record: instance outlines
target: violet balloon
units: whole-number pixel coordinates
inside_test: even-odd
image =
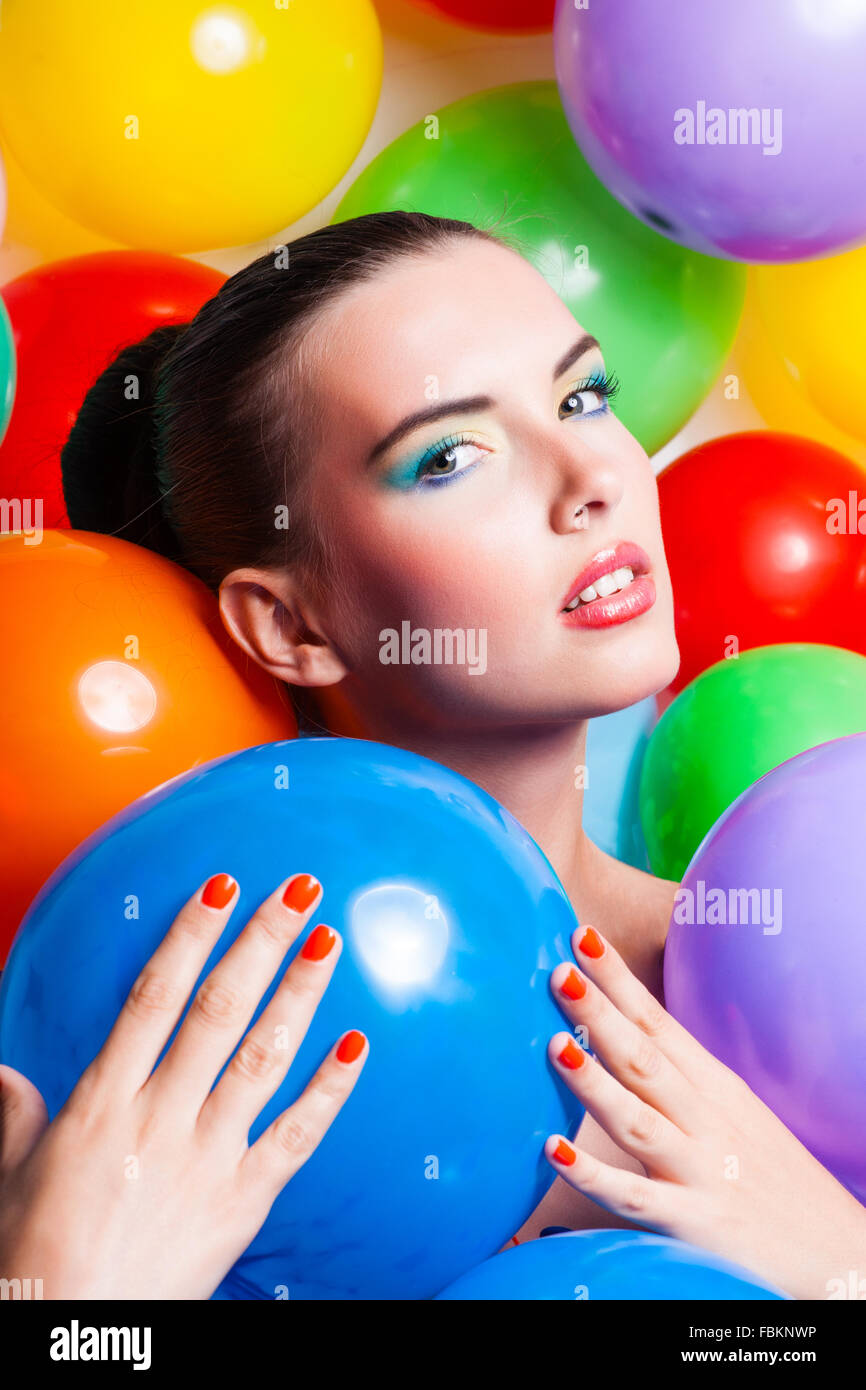
[[[866,935],[863,930],[866,895],[866,734],[858,733],[816,746],[779,765],[745,790],[721,816],[698,847],[679,889],[665,949],[664,984],[667,1009],[710,1051],[740,1075],[814,1155],[861,1201],[866,1201]]]
[[[866,0],[729,0],[723,5],[672,0],[656,6],[644,0],[604,0],[579,9],[574,0],[558,0],[554,28],[556,74],[570,126],[586,159],[612,194],[643,220],[679,243],[711,255],[754,262],[786,262],[833,254],[866,240],[866,122],[862,105],[866,64]]]

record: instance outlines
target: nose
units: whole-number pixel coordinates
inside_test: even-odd
[[[613,458],[585,439],[565,440],[560,432],[549,452],[553,493],[550,506],[550,525],[557,534],[566,534],[592,525],[594,520],[605,516],[617,506],[623,496],[624,486],[623,472]],[[574,425],[575,435],[580,426]]]

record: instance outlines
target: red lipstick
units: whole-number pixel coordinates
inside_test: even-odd
[[[600,550],[573,582],[561,605],[561,618],[569,627],[602,628],[625,622],[647,611],[656,601],[656,589],[650,570],[649,555],[638,545],[631,542],[620,542]],[[616,593],[594,596],[588,602],[580,601],[567,612],[568,604],[574,604],[580,594],[593,587],[602,577],[626,568],[632,571],[632,579]]]

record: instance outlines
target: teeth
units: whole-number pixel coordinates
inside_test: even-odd
[[[629,567],[623,566],[610,573],[603,575],[591,585],[579,593],[566,607],[566,611],[572,611],[581,603],[588,603],[600,597],[607,597],[621,590],[633,581],[634,577],[633,570]]]

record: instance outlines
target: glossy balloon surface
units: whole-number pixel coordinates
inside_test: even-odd
[[[295,870],[316,874],[324,888],[320,919],[340,930],[344,947],[330,985],[285,1082],[251,1129],[253,1139],[298,1095],[342,1032],[359,1027],[369,1038],[370,1054],[355,1089],[316,1151],[278,1197],[264,1226],[219,1292],[225,1298],[384,1298],[425,1298],[501,1247],[537,1205],[555,1177],[542,1152],[549,1132],[571,1132],[583,1113],[547,1060],[547,1042],[563,1021],[550,993],[549,974],[569,953],[575,916],[547,860],[515,818],[473,783],[429,760],[383,745],[347,739],[308,738],[259,746],[204,767],[146,797],[103,828],[46,888],[20,931],[0,988],[0,1058],[32,1078],[54,1114],[107,1035],[132,983],[184,902],[215,871],[229,872],[240,884],[238,905],[210,960],[213,964],[261,901]]]

